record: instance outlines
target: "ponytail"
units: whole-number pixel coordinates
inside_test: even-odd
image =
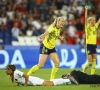
[[[57,18],[56,18],[53,23],[55,26],[57,23]]]
[[[14,71],[16,70],[16,66],[14,65],[9,64],[6,66],[7,68],[12,70],[12,74],[10,76],[13,83],[14,81]]]
[[[55,25],[56,25],[58,21],[62,18],[64,17],[59,17],[55,18],[55,19],[53,23]]]

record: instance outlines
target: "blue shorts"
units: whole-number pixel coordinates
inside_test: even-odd
[[[96,44],[92,45],[94,44],[87,44],[86,47],[86,55],[97,54],[97,45]]]
[[[52,53],[56,52],[55,48],[51,49],[46,48],[43,43],[42,45],[41,43],[40,48],[40,54],[48,54],[48,55]]]

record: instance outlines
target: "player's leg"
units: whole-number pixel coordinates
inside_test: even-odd
[[[39,59],[39,63],[31,68],[27,74],[30,75],[34,72],[38,70],[38,69],[43,67],[45,63],[48,56],[46,47],[42,44],[40,47],[40,54]]]
[[[83,70],[84,73],[88,67],[92,64],[92,53],[91,55],[92,51],[91,53],[92,47],[92,46],[88,44],[87,43],[86,49],[86,53],[88,61],[84,67]]]
[[[91,74],[94,74],[95,73],[96,65],[97,52],[97,45],[93,45],[92,54],[92,63]]]
[[[39,63],[38,64],[33,66],[28,72],[27,75],[30,75],[39,69],[43,67],[45,63],[48,56],[49,55],[44,54],[40,54],[39,59]]]
[[[45,80],[42,84],[42,86],[54,86],[54,85],[53,81]]]
[[[66,79],[60,78],[58,79],[54,79],[51,81],[47,80],[46,82],[46,80],[41,84],[44,86],[54,86],[64,84],[71,83],[69,79]]]
[[[58,70],[59,64],[60,66],[60,61],[58,57],[58,55],[55,51],[54,53],[49,54],[50,58],[53,62],[54,63],[54,67],[52,69],[51,73],[50,80],[54,79],[55,76]]]
[[[88,62],[86,63],[83,69],[83,72],[85,72],[88,67],[92,64],[92,55],[87,55]]]
[[[65,84],[71,84],[71,81],[68,79],[59,78],[57,79],[53,79],[52,81],[48,80],[44,80],[40,78],[32,76],[30,76],[29,78],[29,82],[30,81],[32,85],[38,85],[42,86],[40,85],[45,86],[51,86]]]
[[[97,54],[93,54],[92,56],[93,58],[91,71],[91,74],[94,74],[95,72],[96,66],[96,62]]]

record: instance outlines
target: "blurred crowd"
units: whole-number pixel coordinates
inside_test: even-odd
[[[70,45],[77,44],[84,45],[85,43],[85,38],[84,25],[84,21],[85,15],[84,6],[87,5],[88,5],[89,9],[88,12],[88,16],[95,16],[97,20],[100,18],[100,0],[0,0],[0,45],[8,45],[12,44],[13,41],[17,42],[21,41],[19,39],[19,37],[22,37],[24,41],[25,36],[26,37],[37,37],[47,30],[47,29],[52,22],[53,22],[55,18],[59,16],[63,16],[66,20],[66,22],[64,26],[61,31],[61,35],[65,37],[66,41],[67,42],[60,41],[59,39],[59,44],[65,44]],[[97,44],[100,45],[100,26],[97,31],[98,36],[97,39]],[[39,43],[41,43],[40,41]]]

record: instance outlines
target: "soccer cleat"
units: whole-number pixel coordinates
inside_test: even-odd
[[[69,78],[72,84],[74,84],[78,85],[78,82],[73,78],[75,77],[70,76]]]

